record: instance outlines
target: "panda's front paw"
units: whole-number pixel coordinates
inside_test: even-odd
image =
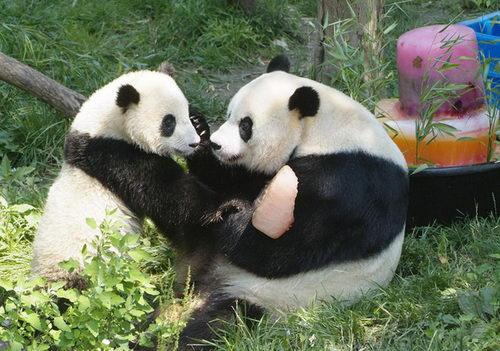
[[[221,222],[230,215],[233,214],[238,213],[251,208],[251,204],[246,201],[238,199],[233,199],[225,202],[221,205],[213,212],[206,216],[203,221],[203,224],[217,223]]]
[[[67,163],[76,166],[78,166],[85,162],[87,149],[91,138],[89,134],[72,131],[67,136],[65,141],[64,150],[64,158]]]
[[[196,109],[190,106],[189,113],[191,122],[194,126],[197,133],[200,137],[200,146],[208,146],[210,142],[210,130],[209,125],[204,116]]]

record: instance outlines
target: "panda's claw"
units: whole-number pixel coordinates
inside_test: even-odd
[[[208,143],[210,136],[210,128],[204,116],[198,111],[194,109],[191,109],[190,112],[191,115],[189,116],[190,120],[201,140],[200,145],[208,145]]]

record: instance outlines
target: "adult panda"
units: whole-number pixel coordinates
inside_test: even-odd
[[[408,195],[407,167],[403,156],[371,113],[361,105],[337,90],[314,81],[287,73],[290,61],[280,55],[271,61],[267,72],[241,88],[229,103],[227,121],[208,139],[209,129],[202,116],[192,116],[193,122],[202,140],[200,149],[189,161],[191,174],[176,178],[173,183],[190,184],[191,193],[177,204],[185,210],[185,215],[178,221],[184,225],[206,226],[205,230],[192,231],[182,238],[186,246],[179,245],[178,238],[170,236],[175,245],[181,248],[182,258],[195,267],[199,288],[205,292],[206,300],[195,312],[181,335],[180,349],[193,349],[197,339],[213,339],[217,321],[233,317],[235,304],[244,304],[252,315],[257,316],[265,309],[270,311],[305,306],[315,299],[337,298],[350,303],[371,289],[389,284],[398,263],[403,241]],[[133,204],[135,194],[130,194],[130,183],[137,180],[165,190],[154,194],[144,194],[165,211],[169,211],[170,202],[161,203],[160,199],[170,199],[170,180],[158,184],[143,171],[130,154],[139,150],[109,151],[116,142],[109,139],[107,149],[88,138],[66,146],[77,166],[107,185],[114,185],[114,191],[127,204]],[[130,167],[126,163],[134,163],[134,172],[124,179],[119,175]],[[144,213],[153,213],[154,209],[147,205]],[[278,209],[275,214],[263,209]],[[104,169],[114,169],[110,174]]]
[[[182,169],[168,156],[173,153],[188,155],[193,152],[200,140],[189,118],[187,100],[173,79],[166,74],[150,71],[138,71],[123,75],[93,93],[82,106],[70,128],[68,140],[83,134],[94,140],[108,138],[125,142],[130,148],[142,151],[142,157],[136,161],[147,167],[150,158],[154,155],[167,164],[169,173],[182,173]],[[106,216],[107,211],[117,210],[113,218],[121,223],[123,232],[136,231],[140,228],[140,219],[144,215],[139,206],[130,207],[125,204],[107,187],[66,161],[63,164],[60,173],[50,189],[44,210],[33,245],[32,272],[52,280],[67,280],[70,285],[78,285],[82,282],[77,274],[69,274],[58,266],[59,262],[72,258],[82,260],[81,251],[84,245],[90,243],[100,231],[90,227],[86,222],[87,217],[94,218],[99,224]],[[148,186],[148,184],[137,182],[132,185],[137,189]],[[163,177],[162,168],[155,168],[155,176]],[[128,176],[125,171],[122,176]]]

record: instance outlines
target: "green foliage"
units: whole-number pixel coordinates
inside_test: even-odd
[[[59,282],[47,284],[42,278],[30,280],[25,277],[14,280],[0,280],[0,340],[8,341],[12,350],[47,350],[53,345],[62,350],[127,350],[130,341],[140,341],[147,344],[151,343],[148,336],[152,330],[156,332],[161,331],[161,326],[153,325],[150,330],[145,330],[141,324],[152,311],[151,302],[159,293],[149,276],[142,271],[141,266],[152,257],[145,248],[139,244],[139,236],[134,234],[121,234],[117,225],[109,220],[98,226],[102,235],[91,247],[83,249],[85,263],[80,271],[78,262],[71,260],[61,263],[62,267],[70,273],[78,272],[88,287],[81,291],[64,288],[65,282]],[[68,306],[63,313],[58,306],[57,299],[65,299]],[[89,226],[96,227],[95,221],[88,219]]]
[[[29,263],[31,252],[31,244],[40,214],[40,208],[35,206],[40,204],[42,192],[38,189],[39,180],[34,174],[34,168],[30,166],[25,166],[13,168],[8,157],[4,156],[0,163],[0,278],[12,277],[26,275],[28,272]],[[23,192],[18,190],[23,188]]]
[[[29,264],[31,253],[31,243],[39,217],[39,210],[31,205],[25,203],[15,204],[9,204],[5,198],[0,195],[0,279],[5,278],[13,279],[19,276],[27,276],[29,269]]]
[[[8,202],[12,202],[21,200],[26,201],[33,202],[41,195],[37,189],[40,179],[35,174],[35,168],[33,165],[27,166],[13,167],[10,160],[6,154],[0,161],[0,196],[4,198]],[[26,190],[21,199],[19,197],[19,192],[15,189],[22,188]],[[29,191],[33,193],[28,193]]]

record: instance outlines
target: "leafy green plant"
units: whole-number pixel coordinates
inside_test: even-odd
[[[10,277],[11,279],[17,276],[27,275],[31,253],[31,243],[39,217],[39,210],[27,203],[10,204],[5,198],[0,195],[0,279]]]
[[[13,193],[12,189],[17,186],[25,186],[29,184],[33,185],[35,178],[33,177],[33,173],[35,169],[33,166],[24,166],[13,168],[9,159],[5,154],[0,163],[0,195],[8,201],[12,203],[16,197],[17,199],[17,194]]]
[[[128,349],[129,342],[138,341],[145,344],[151,343],[149,336],[152,330],[158,330],[159,326],[152,326],[149,332],[141,324],[152,311],[151,302],[159,293],[149,276],[141,271],[141,264],[151,259],[150,255],[139,243],[138,234],[121,234],[116,223],[107,220],[98,226],[102,234],[89,248],[84,247],[83,251],[85,258],[83,267],[80,271],[78,262],[71,260],[65,262],[60,265],[69,272],[78,272],[86,283],[87,287],[82,291],[64,288],[65,282],[47,283],[41,278],[31,280],[19,277],[16,281],[0,280],[0,340],[7,342],[12,350],[47,350],[53,346],[63,350],[101,350]],[[58,304],[62,298],[68,306],[64,312]],[[88,219],[87,223],[92,227],[98,227],[93,219]]]

